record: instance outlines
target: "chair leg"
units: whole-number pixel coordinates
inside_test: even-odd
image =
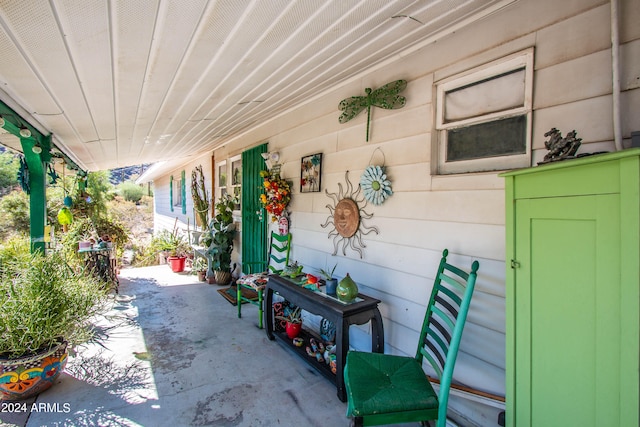
[[[259,314],[258,325],[259,329],[263,329],[263,290],[261,289],[257,291],[258,295],[258,304]]]
[[[236,284],[237,292],[237,317],[240,318],[241,318],[242,292],[242,285],[238,284]]]

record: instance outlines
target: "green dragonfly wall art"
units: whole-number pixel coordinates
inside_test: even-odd
[[[339,104],[339,110],[344,112],[339,116],[339,121],[342,125],[355,117],[366,108],[367,114],[366,142],[369,142],[369,129],[371,114],[371,107],[374,106],[386,109],[395,109],[402,108],[406,102],[406,97],[398,95],[406,88],[407,83],[406,80],[399,80],[388,83],[377,89],[365,88],[366,96],[355,96],[344,99]]]

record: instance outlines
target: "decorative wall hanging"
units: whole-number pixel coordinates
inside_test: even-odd
[[[364,211],[367,202],[361,192],[361,188],[359,185],[355,190],[348,176],[348,170],[345,174],[346,186],[346,191],[344,191],[341,183],[338,183],[339,193],[329,193],[326,189],[325,192],[333,201],[333,205],[329,204],[325,206],[330,210],[330,215],[321,227],[325,228],[331,225],[335,228],[329,232],[328,238],[333,237],[334,250],[332,255],[336,255],[339,246],[342,245],[342,253],[346,256],[346,249],[347,245],[359,254],[361,259],[363,256],[362,248],[366,247],[362,240],[362,234],[366,235],[372,232],[379,234],[378,228],[374,226],[368,226],[363,223],[363,220],[370,219],[374,216]],[[363,201],[365,205],[359,207]]]
[[[568,133],[566,137],[562,138],[562,133],[554,127],[543,135],[550,138],[545,142],[545,146],[549,151],[545,156],[542,162],[537,163],[542,164],[555,161],[563,160],[574,156],[581,144],[582,138],[576,138],[577,135],[575,130]]]
[[[281,178],[279,174],[272,171],[261,171],[259,175],[264,178],[263,185],[265,193],[260,195],[260,200],[263,206],[271,216],[272,222],[276,221],[285,214],[285,210],[291,199],[290,185],[287,181]]]
[[[374,106],[386,109],[395,109],[402,108],[406,102],[406,97],[398,95],[406,88],[407,83],[406,80],[398,80],[387,84],[377,89],[365,88],[366,96],[355,96],[344,99],[339,104],[339,110],[344,112],[339,116],[339,123],[343,124],[349,121],[355,117],[366,108],[367,114],[366,141],[369,141],[369,130],[371,111],[371,106]]]
[[[381,205],[389,196],[393,194],[391,187],[391,183],[387,178],[385,171],[386,171],[384,164],[384,154],[379,147],[374,150],[371,158],[369,166],[365,169],[360,179],[360,185],[364,193],[364,198],[375,205]],[[382,166],[375,166],[371,165],[371,162],[376,151],[380,151],[383,157],[383,162]]]
[[[321,189],[321,179],[322,157],[322,153],[306,156],[301,158],[301,176],[300,191],[301,193],[314,192],[319,192]]]
[[[22,189],[26,194],[30,194],[30,181],[29,170],[25,158],[21,154],[20,159],[20,166],[18,171],[18,175],[17,177]]]

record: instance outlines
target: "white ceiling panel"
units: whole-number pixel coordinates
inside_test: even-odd
[[[189,157],[207,151],[300,104],[360,75],[397,54],[445,34],[515,0],[246,0],[0,0],[0,100],[28,111],[35,126],[53,133],[56,144],[86,169],[94,170]]]

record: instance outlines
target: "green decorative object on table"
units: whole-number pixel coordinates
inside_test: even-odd
[[[352,279],[348,273],[347,273],[346,277],[341,280],[338,284],[336,290],[336,294],[339,300],[346,302],[352,302],[356,297],[358,293],[358,288],[356,282]]]

